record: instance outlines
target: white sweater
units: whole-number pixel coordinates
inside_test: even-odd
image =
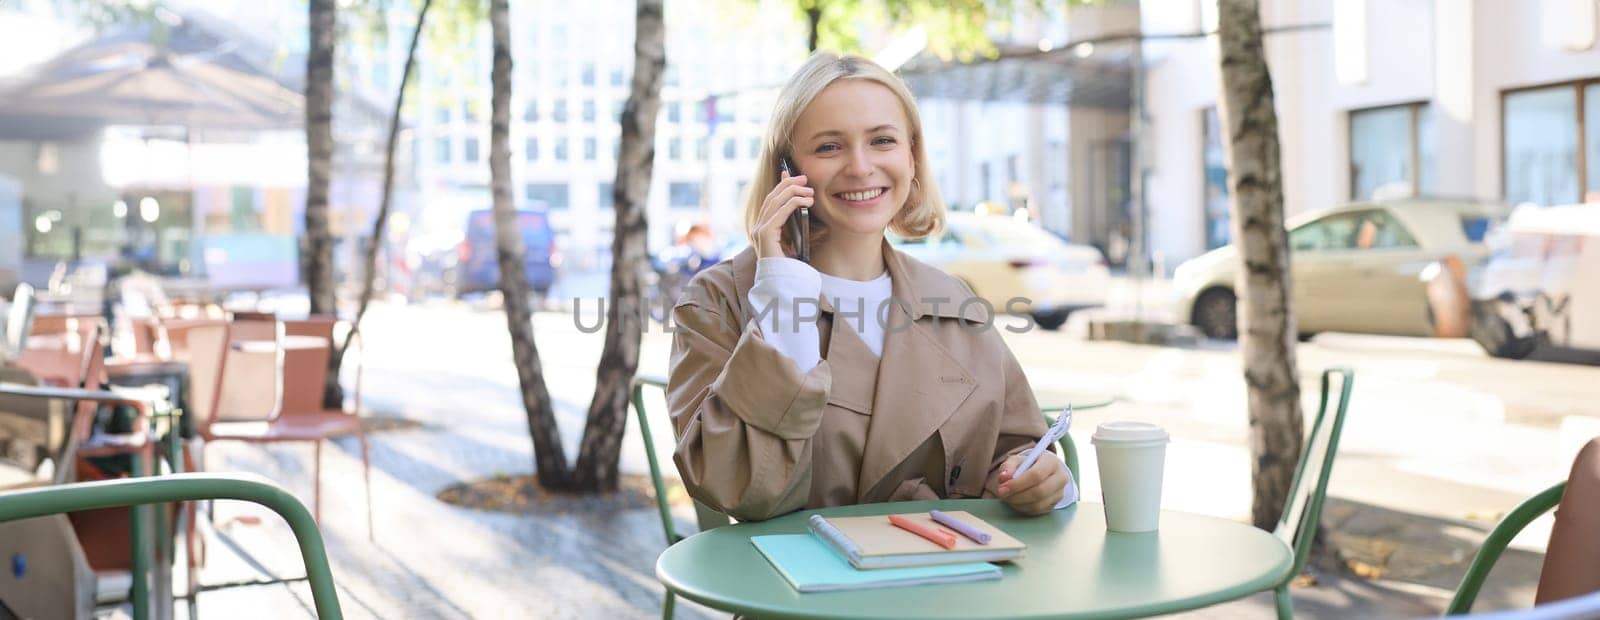
[[[881,356],[884,339],[883,327],[877,312],[892,295],[892,283],[887,271],[870,281],[856,281],[820,273],[807,263],[789,257],[772,257],[758,259],[754,283],[747,296],[758,316],[770,305],[772,314],[761,319],[760,327],[767,342],[794,361],[802,372],[807,372],[820,363],[820,337],[815,318],[819,313],[815,298],[820,294],[839,312],[840,319],[854,331],[874,354]],[[796,305],[795,299],[805,300]]]

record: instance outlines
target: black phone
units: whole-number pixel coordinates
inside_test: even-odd
[[[803,262],[809,263],[809,207],[802,206],[792,213],[786,226],[786,234],[791,246],[795,249],[796,257]],[[790,177],[799,176],[799,172],[787,157],[780,158],[781,171],[788,173]]]

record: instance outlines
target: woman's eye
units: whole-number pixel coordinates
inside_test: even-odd
[[[824,144],[817,147],[815,152],[819,153],[832,151],[837,149],[839,147],[835,144],[830,143],[828,144]]]
[[[891,137],[880,137],[873,140],[873,144],[878,145],[889,145],[894,144],[898,141]]]

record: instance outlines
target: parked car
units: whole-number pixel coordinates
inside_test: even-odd
[[[1293,306],[1301,335],[1332,331],[1428,336],[1435,334],[1435,323],[1422,274],[1428,266],[1452,256],[1471,265],[1486,256],[1485,233],[1506,214],[1503,206],[1489,203],[1419,199],[1357,203],[1301,214],[1288,220]],[[1189,321],[1209,337],[1227,339],[1237,337],[1235,276],[1239,261],[1236,248],[1230,244],[1180,264],[1174,275],[1175,315]]]
[[[499,275],[495,242],[495,228],[492,210],[478,210],[469,214],[465,230],[465,237],[458,247],[460,276],[457,291],[458,295],[495,290],[499,288]],[[541,297],[547,294],[555,280],[555,269],[559,264],[560,258],[547,212],[540,210],[520,210],[516,212],[525,247],[524,264],[529,287]]]
[[[1600,204],[1554,207],[1523,207],[1514,212],[1502,231],[1491,238],[1491,255],[1471,276],[1470,334],[1488,353],[1497,357],[1522,358],[1541,347],[1600,355]]]
[[[997,317],[1014,310],[1030,313],[1041,328],[1053,330],[1059,328],[1073,311],[1104,305],[1109,287],[1109,274],[1103,256],[1094,247],[1067,243],[1032,224],[1005,216],[954,212],[948,214],[946,231],[942,235],[912,240],[891,236],[891,242],[907,254],[957,277],[994,308]],[[1030,301],[1008,307],[1007,302],[1019,297]]]

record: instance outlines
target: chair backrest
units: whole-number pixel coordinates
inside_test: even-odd
[[[261,341],[274,340],[278,337],[279,326],[277,318],[272,313],[256,312],[234,312],[232,319],[232,328],[231,338],[240,341]]]
[[[193,415],[195,430],[203,436],[207,434],[219,403],[223,385],[222,381],[229,343],[229,327],[225,322],[206,325],[196,325],[187,329],[189,382],[190,388],[189,410],[184,414]]]
[[[264,320],[259,313],[253,313],[244,320],[234,320],[229,324],[229,346],[225,349],[228,361],[223,370],[222,388],[213,417],[217,420],[242,420],[257,421],[274,419],[282,410],[284,351],[282,345],[284,324],[274,319]]]
[[[81,400],[76,403],[71,423],[71,429],[57,465],[56,481],[66,481],[68,476],[76,476],[76,462],[72,460],[76,445],[91,438],[99,402]],[[105,379],[105,358],[100,342],[103,327],[97,323],[86,332],[81,332],[81,357],[78,387],[89,390],[100,390]]]
[[[677,534],[668,503],[664,479],[655,450],[654,443],[644,405],[644,388],[655,387],[664,391],[667,387],[667,380],[663,377],[640,374],[633,379],[632,399],[656,494],[657,505],[667,543],[671,545],[684,538]],[[697,500],[693,500],[698,528],[703,531],[729,524],[730,518]]]
[[[1321,376],[1320,403],[1307,440],[1303,446],[1298,466],[1288,493],[1286,504],[1274,533],[1294,550],[1293,568],[1284,579],[1285,584],[1301,572],[1309,558],[1311,545],[1317,529],[1353,385],[1353,370],[1343,367],[1325,369]],[[1341,376],[1338,399],[1330,414],[1331,378],[1336,374]]]
[[[190,346],[188,336],[189,332],[198,327],[222,325],[226,323],[226,319],[214,318],[196,318],[192,319],[167,319],[161,321],[159,338],[166,343],[167,353],[170,359],[187,360]]]
[[[330,356],[335,354],[333,340],[334,328],[337,320],[329,316],[314,316],[306,319],[282,321],[284,332],[283,400],[281,416],[323,412],[324,394],[328,377]],[[320,349],[306,348],[292,341],[319,338],[325,345]]]
[[[1493,566],[1512,540],[1532,521],[1558,505],[1565,491],[1566,483],[1562,481],[1518,505],[1491,531],[1471,563],[1446,611],[1446,616],[1469,613],[1478,593]]]
[[[296,540],[311,591],[317,618],[342,618],[338,595],[328,562],[324,540],[313,516],[295,497],[261,476],[231,474],[179,473],[165,475],[63,485],[0,493],[0,523],[70,512],[116,507],[183,502],[211,499],[245,500],[259,504],[279,514],[288,525]]]
[[[20,355],[26,346],[27,339],[31,332],[36,300],[32,286],[22,283],[17,285],[12,298],[6,324],[4,348],[8,356]]]

